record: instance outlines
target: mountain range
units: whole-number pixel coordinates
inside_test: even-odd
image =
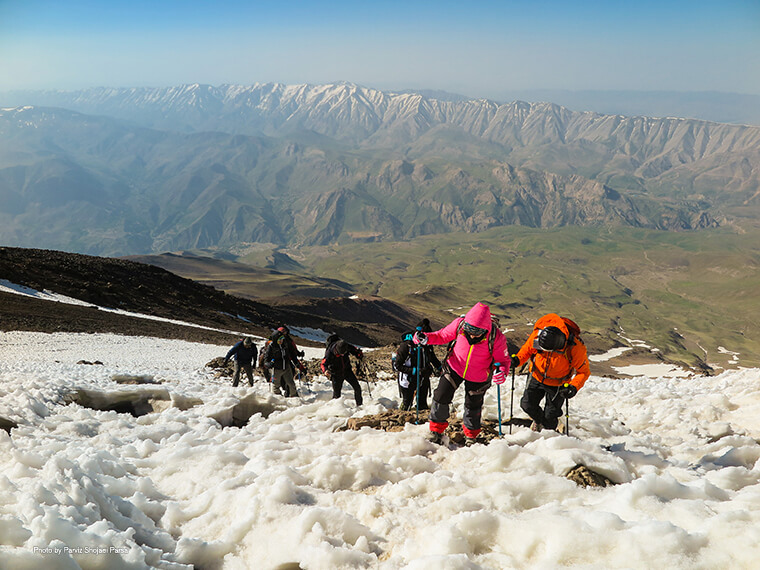
[[[612,116],[574,111],[549,103],[442,100],[411,93],[388,93],[343,83],[327,85],[185,86],[161,89],[95,89],[76,92],[44,92],[27,98],[56,107],[26,106],[0,110],[0,243],[109,255],[123,255],[209,247],[231,248],[242,242],[302,245],[407,239],[420,235],[458,231],[475,232],[498,226],[616,225],[671,230],[700,229],[760,216],[760,128],[683,119]]]

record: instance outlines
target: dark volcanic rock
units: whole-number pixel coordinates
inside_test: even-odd
[[[113,332],[121,334],[176,338],[199,342],[233,344],[242,333],[267,337],[272,329],[284,323],[292,327],[309,327],[339,334],[348,341],[365,346],[374,346],[391,342],[418,317],[404,312],[399,306],[383,300],[357,301],[348,299],[320,300],[321,310],[312,312],[313,306],[308,303],[272,306],[249,299],[243,299],[176,275],[158,267],[121,259],[107,258],[47,250],[0,247],[0,278],[37,291],[51,291],[92,305],[88,306],[63,304],[10,293],[0,293],[0,330],[25,330],[47,332]],[[199,325],[219,330],[207,330],[175,323],[144,319],[101,310],[98,306]],[[300,344],[318,344],[299,339]],[[347,311],[340,307],[346,303]]]

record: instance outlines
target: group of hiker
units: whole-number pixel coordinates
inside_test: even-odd
[[[510,371],[530,362],[530,377],[520,403],[522,409],[532,419],[531,430],[557,429],[564,404],[583,386],[590,374],[586,348],[580,337],[580,329],[573,321],[553,313],[543,316],[535,323],[533,331],[517,353],[510,356],[507,343],[497,320],[491,314],[489,306],[478,302],[464,316],[457,318],[439,331],[425,332],[421,323],[411,340],[417,347],[448,344],[447,354],[440,372],[440,380],[434,392],[429,418],[429,439],[436,443],[442,443],[450,412],[450,405],[459,386],[464,384],[464,405],[462,422],[466,445],[474,444],[481,430],[481,416],[484,397],[491,384],[503,385]]]
[[[397,375],[401,410],[429,410],[429,440],[441,444],[450,414],[450,405],[459,386],[464,385],[463,431],[466,445],[474,444],[481,431],[481,415],[485,395],[492,384],[503,385],[509,374],[529,363],[529,378],[520,402],[521,409],[531,418],[531,430],[557,429],[564,405],[583,387],[590,374],[586,347],[580,337],[580,328],[571,319],[550,313],[537,320],[529,337],[516,353],[510,355],[507,341],[488,305],[481,302],[441,329],[433,331],[428,319],[423,319],[413,332],[405,334],[393,356],[393,368]],[[307,369],[300,359],[305,355],[297,347],[285,325],[274,331],[261,350],[257,363],[276,393],[289,397],[298,396],[295,383],[296,371],[304,375]],[[336,335],[327,337],[325,354],[320,363],[321,370],[331,381],[334,399],[340,398],[344,383],[351,385],[357,406],[363,403],[361,387],[351,364],[350,355],[362,362],[363,351]],[[234,358],[233,386],[239,386],[241,372],[245,372],[251,386],[253,382],[252,368],[257,356],[257,347],[249,337],[232,346],[225,358],[225,363]],[[441,363],[433,349],[433,345],[447,345],[446,356]],[[438,385],[432,393],[432,403],[428,407],[428,396],[431,392],[430,378],[434,375],[439,377]]]
[[[258,359],[258,366],[261,370],[266,381],[272,384],[274,393],[287,397],[297,397],[298,393],[295,381],[298,375],[305,375],[307,370],[302,360],[304,352],[299,350],[287,326],[279,326],[267,339],[260,353],[252,339],[248,336],[235,344],[228,352],[223,361],[225,367],[232,358],[234,362],[233,371],[233,387],[238,387],[242,370],[246,373],[250,386],[253,386],[253,362]],[[320,363],[321,370],[330,379],[333,390],[333,399],[340,398],[343,385],[346,381],[353,389],[356,405],[362,405],[363,401],[361,388],[350,362],[351,355],[360,360],[364,357],[360,349],[334,334],[328,337],[326,341],[327,346],[324,357]]]

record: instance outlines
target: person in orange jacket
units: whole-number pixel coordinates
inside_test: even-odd
[[[586,346],[580,338],[580,328],[571,320],[550,312],[535,323],[533,331],[516,356],[512,356],[512,366],[520,366],[530,360],[530,377],[520,403],[521,407],[533,421],[531,427],[532,431],[540,431],[544,428],[553,429],[557,428],[565,401],[575,396],[588,379],[590,372]],[[545,399],[543,410],[540,402]]]

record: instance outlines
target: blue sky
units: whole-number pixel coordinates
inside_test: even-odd
[[[164,86],[188,83],[251,84],[256,82],[321,83],[343,80],[383,89],[440,89],[477,97],[497,98],[503,92],[528,89],[714,91],[760,94],[760,0],[641,0],[575,1],[571,0],[431,1],[327,1],[65,0],[0,0],[0,89],[75,89],[99,86]]]

